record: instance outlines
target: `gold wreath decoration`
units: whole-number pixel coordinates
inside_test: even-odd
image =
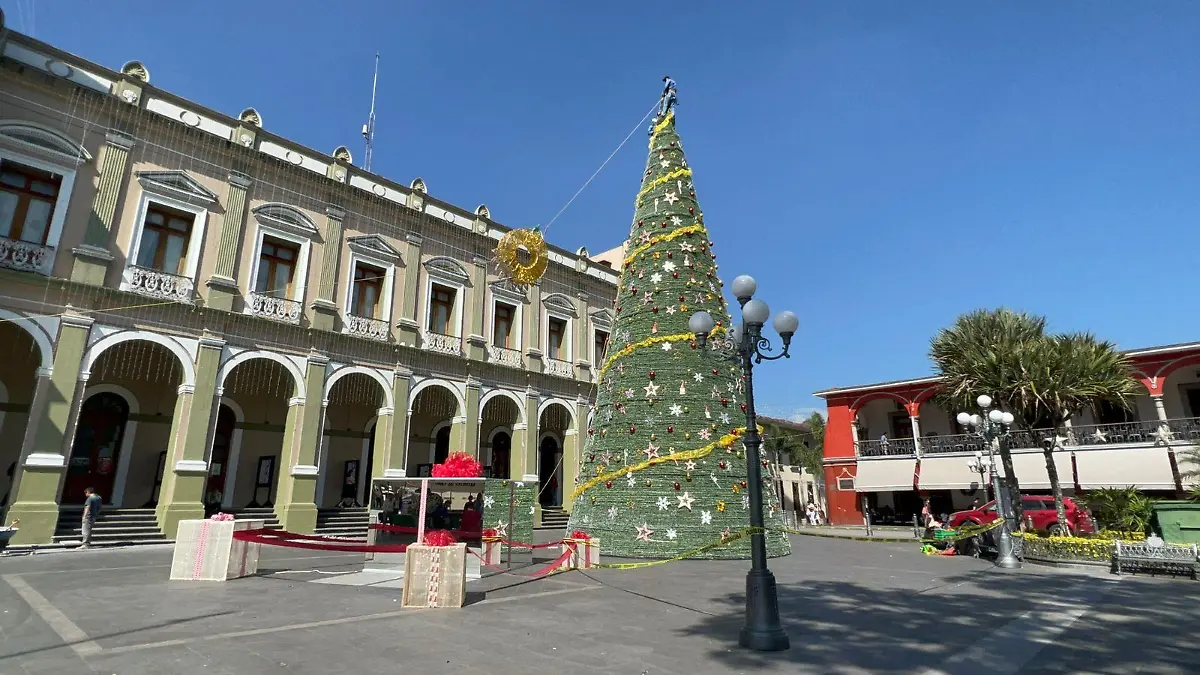
[[[536,229],[519,229],[510,231],[501,238],[495,249],[495,258],[502,272],[516,284],[529,285],[538,281],[545,273],[548,263],[548,248],[540,230]],[[527,262],[520,262],[520,252],[522,248],[528,253],[529,258]]]

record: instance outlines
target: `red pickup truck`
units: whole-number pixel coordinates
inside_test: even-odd
[[[1066,528],[1059,525],[1053,496],[1022,495],[1022,506],[1027,519],[1031,520],[1034,530],[1048,531],[1054,534],[1071,534],[1092,533],[1096,530],[1089,512],[1069,497],[1063,498],[1068,523]],[[947,526],[952,527],[990,523],[996,519],[996,505],[994,499],[976,509],[957,512],[950,516]]]

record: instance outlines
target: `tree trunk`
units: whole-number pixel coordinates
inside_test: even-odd
[[[1067,537],[1071,535],[1070,525],[1067,520],[1060,481],[1053,455],[1056,446],[1058,428],[1054,427],[1048,444],[1044,446],[1044,452],[1048,477],[1051,487],[1056,510],[1057,522]]]
[[[1016,520],[1016,528],[1019,530],[1024,519],[1023,507],[1020,495],[1019,482],[1014,468],[1010,450],[1005,439],[1001,438],[998,442],[1002,463],[1005,473],[1005,478],[1002,482],[1010,494],[1013,512]],[[1001,495],[994,495],[998,505],[1002,504]]]

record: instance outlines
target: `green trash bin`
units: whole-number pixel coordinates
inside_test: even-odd
[[[1178,500],[1163,500],[1155,503],[1154,508],[1154,513],[1161,536],[1167,543],[1178,544],[1200,544],[1200,503]]]

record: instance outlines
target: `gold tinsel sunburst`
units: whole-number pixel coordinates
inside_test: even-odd
[[[536,228],[513,230],[505,234],[498,243],[495,249],[495,259],[502,274],[515,283],[521,285],[530,285],[538,281],[545,273],[548,263],[548,248],[540,230]],[[522,252],[528,258],[523,260]]]

